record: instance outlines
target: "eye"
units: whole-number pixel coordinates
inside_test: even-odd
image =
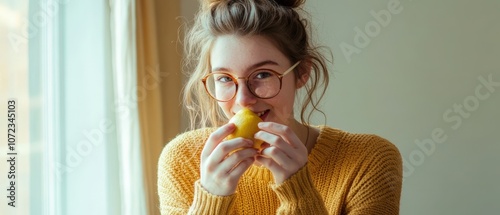
[[[233,81],[232,77],[226,74],[215,74],[214,77],[215,75],[215,80],[218,82],[224,83],[233,82]]]
[[[254,75],[254,79],[263,79],[268,78],[274,76],[274,73],[271,72],[266,70],[262,70],[255,73],[257,74]]]

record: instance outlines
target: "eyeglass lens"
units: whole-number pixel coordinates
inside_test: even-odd
[[[257,71],[251,74],[248,78],[248,82],[246,82],[248,88],[256,97],[263,98],[270,98],[274,96],[279,93],[280,87],[280,79],[275,73],[268,71],[262,70],[264,71]],[[207,77],[206,82],[206,86],[207,90],[212,97],[220,101],[228,101],[234,97],[236,93],[236,89],[237,83],[235,78],[228,74],[222,73],[212,73]]]

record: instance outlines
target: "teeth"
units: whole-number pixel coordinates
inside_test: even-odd
[[[260,117],[263,115],[265,115],[263,114],[267,111],[264,111],[256,114]]]

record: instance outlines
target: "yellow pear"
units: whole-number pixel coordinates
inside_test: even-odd
[[[258,123],[263,120],[257,115],[247,108],[243,108],[243,109],[239,111],[231,118],[229,122],[233,123],[236,127],[232,134],[227,136],[227,140],[233,139],[239,137],[252,140],[254,144],[253,148],[260,149],[261,145],[263,141],[254,138],[255,133],[259,132]]]

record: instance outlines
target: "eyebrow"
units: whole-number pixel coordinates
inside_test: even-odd
[[[280,65],[277,62],[269,60],[264,60],[266,61],[259,62],[255,64],[254,64],[246,69],[246,71],[251,71],[256,69],[262,66],[267,65]],[[222,71],[229,72],[230,70],[230,69],[223,67],[217,67],[212,69],[212,72],[218,71]]]

